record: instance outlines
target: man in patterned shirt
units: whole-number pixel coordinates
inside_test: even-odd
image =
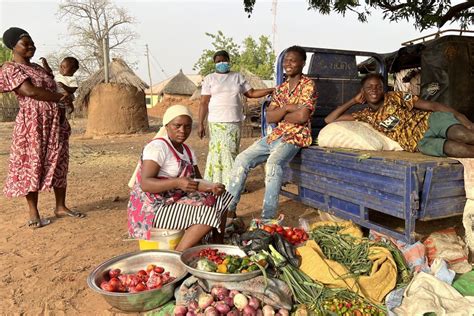
[[[463,114],[444,104],[423,100],[416,96],[402,92],[383,92],[383,79],[381,75],[372,73],[361,79],[362,89],[357,95],[346,103],[338,107],[325,118],[326,123],[337,121],[362,121],[371,124],[374,128],[393,140],[398,142],[403,149],[410,152],[419,151],[427,155],[436,156],[446,156],[464,158],[474,157],[474,124]],[[344,113],[355,104],[361,104],[367,102],[367,108],[351,114]]]
[[[268,136],[260,139],[236,157],[232,171],[228,190],[234,197],[229,207],[229,217],[235,216],[235,211],[248,174],[249,170],[265,162],[265,194],[263,202],[262,218],[267,219],[275,218],[277,214],[279,192],[281,188],[283,172],[283,166],[289,162],[296,154],[300,148],[310,146],[312,142],[310,123],[311,116],[315,108],[316,97],[314,81],[302,74],[306,59],[306,53],[304,49],[298,46],[292,46],[286,50],[283,62],[283,67],[287,77],[286,81],[277,87],[272,95],[272,100],[267,112],[267,122],[278,124]]]

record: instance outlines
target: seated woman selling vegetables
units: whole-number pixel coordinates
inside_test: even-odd
[[[200,180],[201,176],[194,152],[184,143],[191,133],[192,125],[192,115],[188,108],[182,105],[174,105],[165,112],[163,119],[163,126],[154,139],[145,146],[140,161],[134,184],[131,191],[128,209],[128,228],[131,238],[150,239],[150,228],[186,230],[183,237],[177,246],[176,251],[182,251],[199,243],[203,237],[214,228],[221,233],[225,222],[227,207],[233,197],[225,189],[224,185]]]

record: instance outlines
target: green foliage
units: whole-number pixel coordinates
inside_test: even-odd
[[[343,15],[348,11],[356,13],[359,21],[366,22],[372,10],[381,10],[385,19],[395,22],[402,20],[414,20],[414,24],[415,28],[422,30],[428,29],[434,27],[440,28],[448,22],[459,22],[461,28],[465,29],[474,23],[474,1],[470,0],[463,1],[439,0],[432,0],[428,1],[422,0],[308,0],[308,9],[315,10],[322,14],[330,14],[334,12]],[[244,0],[244,9],[249,15],[252,13],[256,0]],[[457,2],[453,5],[451,2]]]
[[[0,65],[4,63],[6,61],[10,61],[12,58],[12,51],[4,45],[3,41],[1,38],[0,45]]]
[[[269,39],[267,36],[260,36],[258,43],[250,36],[245,39],[242,44],[243,48],[241,52],[241,46],[235,43],[233,38],[225,36],[222,31],[218,31],[216,34],[204,33],[213,40],[212,45],[213,49],[205,49],[193,68],[194,70],[198,70],[200,74],[204,76],[215,71],[215,65],[213,61],[213,56],[216,51],[225,50],[230,54],[231,71],[239,71],[242,69],[246,69],[263,79],[272,79],[274,72],[274,65],[276,58]]]

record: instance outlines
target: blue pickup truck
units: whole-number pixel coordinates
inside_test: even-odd
[[[352,221],[364,227],[378,231],[404,241],[414,242],[417,222],[449,217],[462,214],[466,199],[463,178],[463,166],[455,159],[430,157],[418,153],[365,151],[323,148],[314,145],[302,150],[285,169],[285,185],[282,190],[282,194],[307,205]],[[336,107],[354,96],[360,90],[360,78],[365,72],[375,71],[385,75],[406,68],[421,68],[421,96],[426,99],[436,100],[449,104],[474,119],[474,37],[454,35],[449,35],[407,46],[392,54],[381,55],[376,53],[306,47],[309,64],[306,74],[315,81],[319,93],[318,106],[312,121],[314,140],[324,125],[324,117]],[[277,67],[277,85],[284,81],[282,63],[284,52],[279,55]],[[403,221],[403,229],[394,229],[389,221]],[[262,134],[266,133],[265,118],[262,110]],[[455,55],[455,59],[447,60],[446,52]],[[438,69],[433,69],[433,63],[437,65]],[[464,83],[459,82],[459,78],[464,79]]]

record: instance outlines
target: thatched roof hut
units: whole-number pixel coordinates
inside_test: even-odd
[[[180,70],[178,74],[174,77],[164,86],[163,90],[163,94],[170,95],[184,95],[191,96],[197,88],[193,81],[191,80]]]
[[[195,100],[199,100],[201,97],[201,93],[202,85],[199,85],[194,92],[190,98],[190,100],[194,101]]]
[[[148,88],[148,85],[138,77],[130,67],[121,59],[117,58],[113,58],[109,65],[109,83],[123,84],[137,88],[137,90],[143,91]],[[78,89],[76,101],[75,103],[77,107],[81,108],[88,105],[90,93],[95,86],[105,82],[104,68],[102,68],[92,75],[86,80],[81,83]]]

